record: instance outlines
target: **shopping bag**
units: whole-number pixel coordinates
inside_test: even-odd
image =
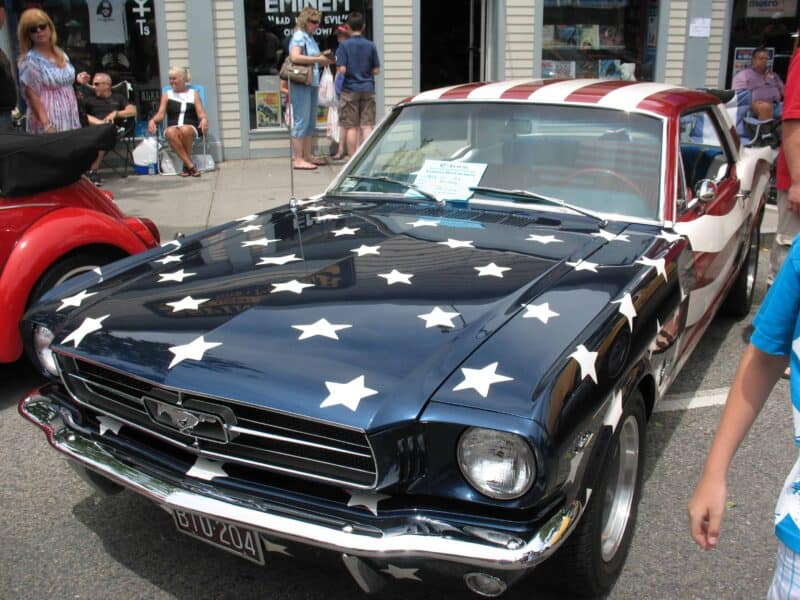
[[[336,105],[336,96],[333,77],[329,68],[325,67],[322,70],[318,92],[318,105],[329,107]]]
[[[181,165],[180,160],[168,150],[165,149],[161,151],[159,159],[159,170],[162,175],[177,175],[179,172],[177,165]]]
[[[136,146],[132,152],[132,157],[135,166],[146,167],[157,162],[158,152],[158,144],[155,137],[146,137]]]
[[[195,166],[199,171],[204,172],[215,171],[215,162],[213,156],[210,154],[192,154],[192,161]]]
[[[340,129],[338,123],[338,108],[335,104],[328,108],[326,132],[327,136],[337,143],[341,142],[339,133]]]

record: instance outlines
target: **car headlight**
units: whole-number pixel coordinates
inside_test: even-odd
[[[58,367],[54,356],[50,348],[54,338],[53,332],[46,327],[37,325],[34,329],[33,336],[33,340],[35,352],[40,364],[47,374],[57,377],[59,374]]]
[[[494,499],[503,500],[515,499],[526,493],[534,481],[536,474],[535,458],[529,444],[520,435],[494,430],[474,427],[466,430],[459,440],[458,449],[458,460],[460,469],[472,487],[482,494]]]

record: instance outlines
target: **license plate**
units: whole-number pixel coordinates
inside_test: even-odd
[[[197,538],[261,565],[264,564],[263,552],[258,533],[248,528],[188,511],[172,509],[177,528],[181,532]]]

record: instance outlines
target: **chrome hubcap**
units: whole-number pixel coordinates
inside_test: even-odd
[[[631,514],[636,486],[639,461],[639,433],[638,422],[633,415],[629,415],[622,424],[617,443],[610,458],[609,479],[606,487],[603,505],[603,515],[601,539],[601,553],[604,561],[608,562],[614,558],[623,540]]]
[[[758,246],[758,235],[754,235],[749,247],[746,267],[746,286],[748,299],[752,295],[755,288],[759,249]]]

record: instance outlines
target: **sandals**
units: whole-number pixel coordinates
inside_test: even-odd
[[[184,165],[181,173],[180,174],[181,177],[200,177],[201,173],[195,165],[190,166]]]

